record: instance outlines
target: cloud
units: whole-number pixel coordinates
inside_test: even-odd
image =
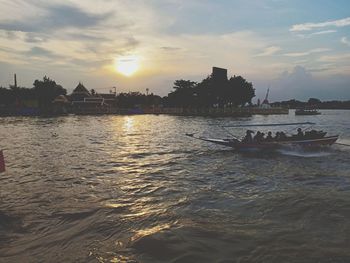
[[[59,55],[55,54],[51,51],[44,48],[38,47],[33,47],[28,51],[24,52],[25,54],[26,55],[34,57],[54,58],[56,58],[60,57]]]
[[[316,53],[320,53],[330,51],[332,50],[328,48],[317,48],[304,52],[300,52],[288,53],[284,54],[284,56],[291,57],[297,57],[306,56]]]
[[[338,31],[336,30],[323,30],[325,31],[320,31],[309,34],[311,35],[320,35],[334,33]]]
[[[345,62],[349,61],[350,57],[350,53],[344,53],[346,54],[341,54],[330,56],[321,56],[319,59],[320,62],[328,62],[333,63],[345,61]]]
[[[325,31],[320,31],[307,34],[303,33],[304,34],[297,33],[296,36],[297,36],[304,39],[310,38],[314,36],[318,36],[328,34],[337,32],[337,30],[323,30]]]
[[[301,100],[305,100],[311,97],[315,97],[324,100],[341,99],[343,100],[350,99],[350,94],[348,91],[350,81],[350,77],[346,75],[334,75],[324,78],[316,75],[317,70],[312,70],[316,73],[314,76],[311,71],[301,66],[296,66],[290,72],[288,71],[283,72],[278,78],[271,82],[271,95],[277,100],[285,100],[294,98]]]
[[[86,28],[93,27],[110,18],[113,13],[95,14],[88,13],[78,7],[65,5],[51,5],[44,8],[46,15],[31,17],[30,19],[26,19],[26,21],[14,20],[10,21],[6,20],[0,22],[0,29],[11,31],[34,32],[49,32],[52,30],[72,27],[75,28]]]
[[[16,40],[17,38],[17,34],[16,36],[15,32],[9,31],[5,31],[6,37],[10,40]]]
[[[180,50],[182,49],[178,47],[164,46],[159,48],[162,49],[162,50],[171,52]]]
[[[323,22],[317,23],[309,23],[299,24],[293,25],[290,29],[291,32],[306,31],[314,30],[314,29],[326,27],[332,27],[330,26],[336,27],[340,27],[349,26],[350,24],[350,17],[347,17],[347,18],[336,20]]]
[[[118,83],[118,90],[141,90],[152,86],[152,92],[166,95],[175,79],[186,78],[199,81],[207,76],[214,65],[227,68],[231,74],[241,75],[252,81],[259,78],[270,82],[279,72],[297,65],[304,65],[316,75],[330,76],[330,71],[319,73],[314,72],[330,65],[339,72],[347,72],[349,62],[344,61],[324,63],[318,59],[323,55],[340,55],[336,49],[342,47],[334,46],[334,39],[321,36],[332,33],[336,27],[326,28],[315,28],[311,31],[298,31],[310,38],[306,42],[295,39],[295,35],[285,30],[286,23],[293,24],[288,16],[290,8],[280,6],[280,1],[274,0],[268,15],[262,11],[262,7],[255,10],[252,5],[239,0],[246,7],[234,16],[216,16],[224,12],[231,14],[237,11],[234,1],[212,1],[204,0],[182,1],[178,0],[160,1],[149,1],[101,0],[97,5],[95,0],[53,0],[47,1],[37,0],[0,1],[0,8],[3,12],[0,18],[0,27],[8,30],[0,30],[0,61],[10,63],[24,82],[29,86],[38,74],[47,73],[67,88],[74,87],[78,80],[83,80],[93,88],[101,89]],[[140,71],[132,78],[123,78],[116,74],[113,61],[121,56],[135,55],[140,58]],[[323,49],[312,49],[312,47],[332,47],[335,51],[329,54]],[[13,70],[4,66],[2,74],[10,74]],[[285,20],[278,20],[286,14]],[[273,21],[281,22],[272,26]],[[318,21],[327,21],[326,17]],[[339,42],[342,35],[335,40]]]
[[[47,41],[48,37],[47,36],[43,34],[40,34],[29,32],[27,33],[26,34],[25,41],[29,43],[41,43]],[[10,30],[9,32],[11,32]]]
[[[268,56],[272,55],[281,50],[281,47],[275,46],[272,46],[265,48],[263,52],[255,56],[259,57]]]
[[[108,37],[104,36],[101,36],[84,33],[76,32],[71,33],[66,34],[63,36],[62,37],[66,39],[81,41],[90,41],[95,42],[95,41],[99,42],[100,41],[104,41],[108,40]]]
[[[344,45],[350,46],[350,41],[346,38],[348,37],[342,37],[341,39],[341,43],[346,44]]]

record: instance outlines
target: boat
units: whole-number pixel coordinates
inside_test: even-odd
[[[275,150],[287,147],[294,147],[311,148],[323,146],[328,146],[334,144],[339,139],[339,135],[326,136],[328,132],[318,131],[313,130],[311,131],[306,131],[303,136],[293,135],[282,138],[276,139],[257,141],[245,141],[244,139],[240,139],[230,133],[232,138],[227,138],[221,139],[198,136],[188,133],[185,135],[193,138],[204,141],[244,151],[249,150]],[[293,123],[271,124],[253,124],[241,125],[225,126],[221,126],[222,128],[233,127],[257,127],[280,126],[293,126],[311,125],[316,123],[306,122],[301,123]]]
[[[315,109],[296,109],[295,111],[295,115],[319,115],[322,113],[320,112]]]

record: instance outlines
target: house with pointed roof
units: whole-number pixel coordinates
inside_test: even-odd
[[[112,112],[112,107],[116,105],[116,94],[100,94],[93,92],[92,93],[88,91],[83,84],[79,82],[79,83],[70,96],[71,105],[71,109],[73,113],[78,114],[103,114]]]
[[[70,100],[73,101],[84,101],[84,99],[92,96],[91,94],[80,81],[79,83],[76,88],[75,88],[70,96]]]

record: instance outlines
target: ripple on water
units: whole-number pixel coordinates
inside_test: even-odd
[[[288,262],[292,259],[296,262],[347,262],[350,258],[349,246],[350,214],[348,203],[350,199],[349,149],[341,146],[314,152],[293,152],[265,154],[257,153],[242,154],[218,146],[214,146],[183,136],[186,132],[198,131],[222,137],[221,131],[211,124],[294,121],[295,116],[258,116],[242,119],[221,119],[144,115],[140,116],[71,116],[56,118],[1,118],[0,134],[6,138],[0,145],[5,151],[7,171],[0,176],[0,262],[51,262],[53,258],[60,262],[190,262]],[[345,141],[349,112],[340,111],[337,116],[326,113],[317,117],[323,130],[342,132]]]

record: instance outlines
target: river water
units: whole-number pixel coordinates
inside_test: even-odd
[[[350,262],[350,147],[337,145],[311,152],[298,149],[292,149],[270,154],[242,154],[221,146],[213,145],[184,136],[188,131],[219,138],[227,135],[218,126],[225,124],[316,121],[315,128],[341,135],[340,142],[350,144],[350,111],[335,111],[324,111],[318,116],[294,116],[293,111],[288,115],[258,116],[240,119],[144,115],[126,116],[69,116],[53,118],[40,118],[18,117],[0,118],[0,146],[4,151],[7,172],[0,174],[0,262],[285,262]],[[243,135],[244,129],[232,131]]]

